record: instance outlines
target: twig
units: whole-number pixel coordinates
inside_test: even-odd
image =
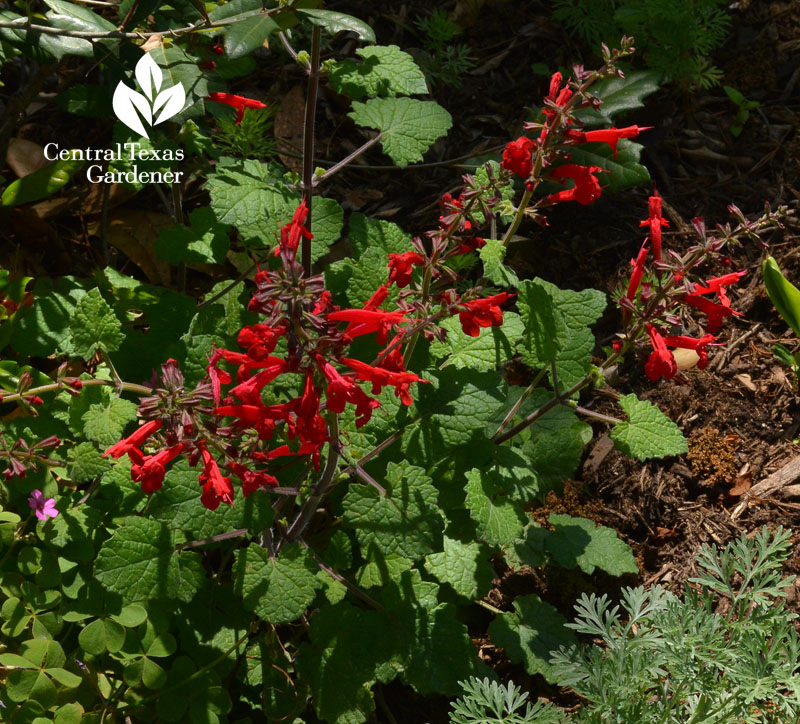
[[[215,21],[209,25],[205,20],[181,28],[142,32],[125,32],[117,30],[109,31],[88,31],[68,30],[30,22],[25,16],[11,21],[0,21],[0,28],[29,31],[49,35],[54,35],[92,40],[129,38],[134,39],[145,39],[157,35],[175,37],[198,31],[211,30],[236,24],[247,18],[237,17]],[[262,12],[266,15],[271,15],[283,9],[279,6]]]
[[[376,601],[325,563],[313,549],[311,549],[305,541],[301,540],[298,542],[304,547],[310,550],[319,568],[343,585],[357,597],[369,605],[377,610],[383,610],[383,606]]]
[[[245,535],[249,532],[247,528],[242,528],[212,536],[208,538],[189,542],[178,546],[178,550],[182,550],[197,547],[238,537]]]
[[[286,532],[285,539],[290,542],[296,540],[303,534],[319,504],[331,486],[334,478],[339,457],[339,443],[338,438],[339,432],[337,415],[329,412],[328,417],[329,447],[328,456],[324,470],[314,489],[314,493],[306,500],[297,516]]]
[[[326,180],[346,166],[356,158],[362,154],[372,146],[382,139],[384,132],[380,132],[361,146],[355,150],[343,159],[333,165],[319,177],[313,179],[312,184],[316,186]]]
[[[312,232],[311,214],[312,210],[314,163],[313,159],[315,138],[314,133],[317,94],[319,85],[321,36],[321,28],[314,24],[312,32],[312,44],[308,86],[305,109],[303,151],[303,196],[308,212],[306,227]],[[303,236],[302,243],[302,264],[306,278],[311,275],[311,264],[312,247],[310,238]]]

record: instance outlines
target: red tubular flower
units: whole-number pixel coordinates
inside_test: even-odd
[[[319,471],[320,465],[320,452],[321,444],[307,442],[303,442],[297,450],[291,450],[288,445],[283,445],[270,451],[265,458],[272,460],[281,457],[299,455],[311,455],[315,469]]]
[[[551,179],[561,182],[568,178],[574,179],[575,183],[574,187],[549,195],[546,199],[552,203],[567,201],[576,201],[582,205],[588,205],[601,196],[601,187],[598,180],[594,174],[604,170],[597,166],[583,166],[567,164],[558,167],[551,174]]]
[[[367,423],[371,417],[373,410],[380,406],[379,402],[367,396],[361,388],[353,380],[344,377],[330,364],[321,357],[317,355],[317,362],[321,371],[328,381],[327,400],[327,408],[334,413],[342,413],[347,402],[356,405],[356,427],[360,427]]]
[[[266,385],[288,370],[288,364],[285,360],[274,358],[275,363],[259,372],[251,378],[239,384],[229,391],[243,402],[251,404],[261,404],[261,389]]]
[[[632,302],[641,282],[644,271],[644,266],[647,254],[647,242],[645,241],[640,250],[635,261],[633,258],[631,261],[633,268],[629,282],[626,297]]]
[[[356,379],[372,382],[372,394],[379,394],[384,386],[395,386],[395,396],[400,398],[404,405],[411,405],[413,401],[409,392],[409,384],[416,382],[427,382],[414,374],[407,372],[396,372],[381,368],[372,366],[355,359],[343,358],[341,362],[357,372]]]
[[[566,133],[567,137],[574,140],[579,143],[594,142],[606,142],[612,149],[616,161],[618,149],[617,146],[620,138],[636,138],[641,131],[648,130],[653,127],[638,127],[638,125],[634,125],[623,128],[612,127],[607,129],[602,129],[584,132],[571,130]]]
[[[203,471],[199,476],[200,483],[203,484],[203,492],[201,496],[201,502],[208,510],[216,510],[221,502],[233,505],[234,490],[229,477],[223,476],[216,461],[206,447],[201,442],[200,447],[203,460]]]
[[[711,334],[704,334],[701,338],[697,339],[685,336],[669,336],[664,338],[664,342],[671,346],[686,349],[690,349],[696,351],[699,357],[697,367],[701,370],[705,369],[708,363],[708,357],[707,346],[716,338]]]
[[[131,467],[131,479],[135,482],[139,482],[144,493],[153,493],[162,487],[166,466],[184,450],[186,444],[182,442],[150,456],[143,457],[138,449],[129,451],[129,455],[133,463]]]
[[[304,226],[308,210],[304,199],[296,209],[290,223],[282,227],[280,245],[274,250],[274,256],[279,256],[282,250],[286,250],[292,258],[295,256],[300,243],[301,238],[313,239],[313,235]]]
[[[418,253],[413,251],[403,253],[389,254],[389,260],[388,265],[390,272],[388,283],[394,282],[398,288],[402,288],[406,287],[411,283],[413,266],[417,266],[424,265],[426,261],[425,257]]]
[[[661,247],[662,241],[661,226],[669,226],[669,221],[661,217],[662,203],[662,199],[656,191],[653,196],[649,197],[648,205],[649,213],[648,219],[641,221],[639,226],[649,226],[650,237],[653,243],[653,247],[654,257],[657,261],[661,261]]]
[[[529,138],[523,136],[507,144],[503,152],[503,156],[502,167],[512,172],[522,178],[527,178],[531,174],[533,167],[531,155],[532,150],[536,147],[536,142]]]
[[[266,104],[259,101],[242,96],[218,92],[209,94],[208,100],[230,106],[236,109],[237,113],[235,124],[240,124],[243,118],[245,109],[249,108],[253,109],[266,108]]]
[[[746,273],[745,271],[731,273],[708,280],[706,286],[698,285],[695,288],[693,294],[701,294],[716,293],[721,304],[726,307],[730,307],[730,300],[726,292],[725,287],[729,286],[739,281]]]
[[[323,417],[319,414],[320,400],[320,392],[315,388],[313,372],[308,371],[306,375],[303,396],[293,402],[296,416],[295,431],[301,440],[321,445],[327,440],[327,426]]]
[[[286,331],[286,326],[273,327],[262,323],[258,323],[253,325],[244,327],[239,331],[237,339],[239,345],[248,350],[248,355],[256,359],[262,359],[273,352],[278,341]]]
[[[382,345],[386,343],[389,330],[394,326],[404,321],[405,311],[397,312],[391,312],[363,309],[348,309],[329,313],[327,317],[329,322],[345,322],[356,323],[348,325],[347,334],[350,338],[376,332],[377,334],[377,342]]]
[[[226,350],[220,349],[215,349],[210,357],[207,371],[211,383],[214,402],[218,405],[220,402],[222,384],[229,384],[231,381],[231,375],[225,370],[218,369],[218,364],[224,357]]]
[[[136,431],[126,438],[109,447],[102,456],[103,457],[110,455],[114,458],[117,459],[134,449],[138,450],[151,434],[162,427],[162,422],[159,420],[151,420],[139,427]]]
[[[225,466],[242,481],[242,491],[245,498],[258,489],[264,487],[274,487],[278,486],[278,480],[273,476],[264,472],[252,471],[238,463],[230,462]]]
[[[716,333],[722,325],[723,319],[729,316],[742,316],[741,313],[734,311],[730,307],[723,304],[717,304],[695,292],[686,296],[684,301],[691,306],[697,308],[707,315],[708,320],[707,329],[708,333]]]
[[[482,238],[477,236],[464,240],[457,248],[457,250],[454,255],[458,255],[481,249],[486,245],[486,241]]]
[[[647,329],[649,334],[653,350],[645,366],[645,372],[649,379],[654,382],[659,380],[663,376],[667,379],[673,378],[677,372],[677,366],[673,354],[668,348],[664,338],[652,325],[647,325]]]
[[[568,88],[568,84],[561,88],[563,77],[560,72],[555,72],[551,77],[549,92],[545,100],[549,100],[559,107],[563,107],[572,96],[572,91]],[[543,112],[549,116],[552,112],[545,108]]]
[[[499,306],[515,295],[504,292],[487,298],[470,301],[462,305],[467,308],[459,313],[459,320],[465,334],[475,337],[479,336],[481,327],[500,326],[503,322],[503,313]]]

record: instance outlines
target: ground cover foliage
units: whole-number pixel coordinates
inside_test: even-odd
[[[732,223],[713,230],[696,219],[694,244],[674,254],[662,239],[662,198],[654,192],[642,213],[645,239],[623,287],[610,296],[597,290],[561,288],[540,278],[523,279],[505,262],[510,243],[523,225],[545,224],[551,207],[585,204],[650,180],[637,139],[646,127],[613,125],[659,87],[652,72],[618,73],[618,63],[632,53],[631,39],[605,51],[598,69],[554,72],[522,135],[461,179],[459,190],[441,196],[423,237],[413,237],[398,224],[347,212],[331,193],[343,164],[315,168],[314,107],[321,80],[344,100],[340,118],[361,142],[346,161],[379,149],[399,169],[415,163],[452,127],[451,113],[427,96],[429,80],[411,55],[395,45],[380,46],[369,23],[313,3],[228,3],[202,8],[191,4],[123,3],[119,15],[53,0],[35,16],[5,10],[0,24],[6,60],[46,64],[82,56],[104,67],[103,83],[70,89],[60,103],[79,116],[99,113],[118,83],[147,92],[138,63],[145,57],[155,88],[184,88],[185,103],[147,138],[120,122],[102,143],[137,144],[139,167],[164,175],[179,164],[202,183],[203,195],[188,203],[189,182],[175,181],[157,192],[170,216],[154,236],[149,275],[98,263],[85,275],[31,278],[10,270],[2,274],[3,500],[0,524],[2,706],[9,721],[324,721],[356,724],[385,715],[384,689],[400,684],[422,697],[457,696],[468,677],[495,677],[473,643],[478,629],[522,671],[587,696],[552,653],[578,644],[567,618],[535,593],[519,594],[500,608],[489,597],[498,566],[626,576],[639,571],[632,550],[610,527],[558,511],[534,522],[527,512],[574,476],[594,432],[587,420],[604,423],[615,449],[639,462],[679,455],[689,449],[680,428],[650,402],[628,393],[602,414],[586,403],[614,367],[646,345],[644,372],[652,382],[708,363],[708,350],[724,321],[737,315],[726,292],[742,275],[719,266],[732,248],[781,225],[783,210],[748,217],[734,206]],[[227,83],[252,73],[266,38],[308,77],[299,166],[262,138],[272,119],[261,101],[229,92]],[[1,203],[11,209],[52,198],[93,163],[69,153],[55,164],[8,181]],[[602,352],[592,329],[610,305],[619,307],[617,333]],[[210,264],[226,270],[190,294],[186,272],[206,273]],[[338,57],[331,43],[345,36],[359,45],[349,57]],[[130,171],[126,158],[105,158],[111,171]],[[508,373],[511,361],[526,370],[522,386]],[[151,122],[160,108],[157,95],[151,109],[134,111]],[[133,181],[125,193],[148,193],[147,182]],[[348,253],[330,252],[344,236]],[[108,242],[108,217],[99,232]]]

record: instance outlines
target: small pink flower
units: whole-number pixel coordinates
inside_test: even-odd
[[[53,518],[57,516],[59,512],[55,507],[55,498],[44,499],[43,493],[40,490],[36,489],[31,492],[31,495],[28,499],[29,506],[34,510],[37,518],[42,521],[46,521],[48,516]]]

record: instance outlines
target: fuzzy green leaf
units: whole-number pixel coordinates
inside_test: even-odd
[[[97,288],[93,288],[84,296],[80,300],[75,307],[71,321],[72,351],[77,355],[87,359],[91,358],[98,348],[108,352],[112,352],[118,349],[124,338],[120,323],[113,310],[103,298]]]
[[[640,400],[633,394],[621,396],[619,403],[629,420],[618,423],[609,434],[616,447],[627,455],[642,460],[682,454],[688,451],[688,445],[683,434],[676,424],[650,402]]]
[[[553,606],[544,602],[534,594],[517,597],[513,602],[514,612],[501,614],[489,625],[489,635],[493,643],[503,648],[513,663],[523,664],[527,672],[532,675],[540,674],[550,681],[551,668],[549,661],[552,653],[562,646],[568,646],[575,642],[574,635],[565,627],[566,621]]]
[[[119,440],[126,425],[137,418],[137,405],[121,398],[113,398],[107,403],[92,404],[82,417],[84,425],[84,433],[88,439],[97,442],[101,447],[106,448]]]
[[[484,267],[484,273],[485,277],[495,284],[504,287],[517,288],[520,283],[516,273],[509,267],[504,264],[504,260],[506,256],[507,249],[503,244],[501,240],[485,239],[485,246],[479,250],[479,255]]]
[[[638,568],[630,547],[618,538],[616,531],[606,527],[597,525],[591,520],[571,517],[567,515],[551,514],[548,520],[555,530],[546,534],[545,547],[550,556],[563,567],[568,568],[580,567],[585,573],[592,574],[597,567],[615,577],[628,573],[638,573]]]
[[[505,312],[503,326],[482,328],[478,336],[473,337],[463,333],[459,319],[455,317],[448,318],[441,323],[441,327],[447,331],[447,336],[444,342],[435,341],[431,344],[430,353],[437,358],[448,357],[442,367],[453,364],[457,369],[469,368],[481,371],[495,370],[501,364],[513,356],[516,342],[523,335],[523,326],[519,315],[511,312]]]
[[[358,608],[343,602],[336,605],[323,607],[311,620],[310,643],[300,645],[297,667],[298,673],[309,687],[316,712],[324,720],[338,724],[362,724],[375,708],[370,688],[378,679],[378,667],[391,656],[391,644],[387,635],[391,630],[385,615],[377,611]]]
[[[312,250],[312,263],[316,261],[328,252],[329,247],[340,239],[343,223],[343,209],[334,199],[323,197],[317,197],[314,201],[311,216],[311,227],[313,231]]]
[[[223,264],[229,247],[228,226],[217,221],[212,210],[206,206],[193,210],[190,216],[190,227],[179,225],[162,228],[155,243],[155,249],[158,256],[171,264],[176,265],[182,262],[189,264]]]
[[[526,323],[526,336],[523,343],[523,359],[532,366],[545,367],[555,360],[560,390],[562,393],[582,379],[590,371],[595,340],[589,327],[599,319],[606,307],[606,297],[602,292],[590,289],[580,291],[564,290],[538,278],[524,283],[520,296],[520,308],[523,319]]]
[[[373,99],[365,103],[354,103],[352,112],[348,114],[358,125],[376,129],[383,133],[381,144],[384,151],[401,168],[413,162],[422,160],[424,152],[439,138],[445,135],[452,125],[451,115],[435,102],[428,101],[424,102],[407,98],[387,98],[385,99]]]
[[[507,496],[503,493],[502,488],[490,471],[475,468],[467,473],[466,496],[465,503],[473,520],[477,526],[479,538],[492,545],[505,545],[519,538],[523,530],[525,518],[520,508]]]
[[[148,510],[150,516],[167,524],[170,529],[179,529],[195,540],[205,539],[223,532],[244,528],[248,528],[254,534],[264,530],[272,523],[272,497],[263,491],[256,491],[247,498],[237,497],[233,505],[222,505],[215,511],[207,510],[200,500],[201,489],[198,479],[198,469],[190,467],[187,461],[180,461],[167,471],[162,489],[153,494]]]
[[[592,438],[592,428],[576,416],[575,412],[564,406],[556,406],[530,426],[529,438],[522,446],[522,452],[527,457],[539,480],[540,494],[552,489],[559,489],[567,479],[573,476],[580,461],[583,449]],[[536,390],[529,398],[529,404],[533,410],[551,400],[552,394],[542,390]]]
[[[374,545],[384,555],[396,554],[414,560],[440,549],[443,523],[437,504],[437,491],[423,470],[404,461],[398,464],[390,463],[383,483],[387,489],[386,497],[373,487],[368,485],[351,486],[345,498],[344,521],[355,531],[361,545],[366,549]]]
[[[205,575],[197,554],[184,552],[176,555],[173,538],[166,525],[146,518],[129,516],[102,546],[95,562],[94,571],[95,578],[110,592],[120,594],[126,602],[140,602],[152,598],[179,598],[186,601],[199,588]]]
[[[403,253],[415,249],[410,241],[411,237],[407,234],[396,224],[387,221],[367,218],[363,213],[353,213],[349,219],[349,234],[348,239],[354,250],[356,258],[360,257],[368,248],[375,247],[383,250],[385,254],[394,253]]]
[[[68,450],[69,463],[68,472],[71,480],[79,483],[88,482],[98,477],[113,467],[113,461],[109,458],[103,458],[101,453],[92,442],[82,442]]]
[[[271,558],[266,550],[257,544],[251,544],[246,548],[237,550],[233,574],[235,592],[243,598],[245,607],[267,622],[274,624],[291,622],[299,618],[314,599],[315,592],[320,584],[315,575],[317,568],[309,551],[298,544],[285,545],[277,558]]]
[[[356,52],[364,60],[359,63],[349,59],[338,63],[331,73],[330,81],[337,92],[345,94],[354,100],[359,100],[366,96],[370,98],[379,97],[393,97],[400,95],[426,94],[428,90],[424,74],[414,61],[413,57],[394,45],[359,48]]]
[[[218,163],[213,173],[209,173],[206,187],[211,195],[211,206],[219,222],[235,226],[246,241],[262,247],[274,247],[280,235],[280,227],[290,221],[295,208],[295,194],[281,181],[282,169],[277,164],[265,163],[250,159],[242,160],[224,157]]]
[[[471,599],[483,597],[490,588],[494,576],[492,567],[478,542],[466,543],[444,536],[444,551],[427,556],[425,563],[426,569],[443,583],[449,583],[458,594]]]

